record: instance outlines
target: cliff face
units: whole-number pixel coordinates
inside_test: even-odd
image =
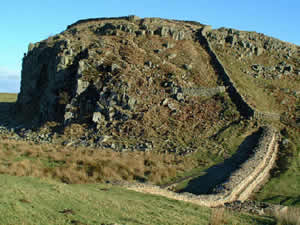
[[[66,40],[60,40],[52,46],[49,46],[44,42],[29,46],[29,50],[23,61],[21,87],[21,91],[18,97],[18,107],[19,113],[24,114],[34,119],[35,123],[48,120],[55,120],[62,121],[63,119],[64,109],[63,104],[60,104],[60,93],[65,90],[71,93],[75,86],[75,78],[78,66],[76,61],[72,62],[68,66],[68,56],[72,59],[79,56],[74,56],[71,51],[70,46],[70,41]]]
[[[130,87],[129,74],[137,74],[131,79],[141,83],[146,82],[150,85],[153,79],[155,68],[173,66],[158,56],[163,52],[167,54],[167,59],[176,58],[176,53],[170,54],[166,53],[178,41],[195,39],[196,28],[192,25],[176,22],[165,21],[157,19],[145,19],[141,20],[135,17],[125,17],[117,19],[98,19],[78,22],[62,33],[46,40],[35,44],[30,44],[27,54],[23,60],[21,91],[18,98],[18,112],[32,117],[36,124],[47,121],[55,121],[67,123],[76,120],[92,120],[97,123],[103,120],[109,121],[115,118],[122,120],[126,120],[137,102],[137,99],[131,97],[129,92],[138,87]],[[150,37],[156,40],[152,43],[146,40]],[[138,46],[143,45],[157,44],[155,46]],[[198,30],[202,25],[197,25]],[[187,62],[193,61],[186,58]]]

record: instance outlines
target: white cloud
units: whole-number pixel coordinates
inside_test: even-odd
[[[0,67],[0,78],[3,79],[20,79],[20,76],[21,72],[17,70],[12,70],[4,67]]]

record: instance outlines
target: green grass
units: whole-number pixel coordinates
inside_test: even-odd
[[[298,132],[287,128],[287,132],[283,133],[283,138],[287,139],[288,143],[280,146],[279,155],[277,162],[277,167],[273,171],[273,176],[267,184],[254,196],[257,200],[264,201],[272,203],[286,205],[291,206],[300,206],[300,192],[299,194],[300,186],[300,141]]]
[[[0,93],[0,102],[15,102],[17,99],[17,94],[13,93]]]
[[[255,57],[248,59],[245,61],[240,60],[236,60],[236,55],[229,53],[231,49],[227,47],[224,49],[220,49],[216,50],[216,51],[223,63],[231,78],[235,83],[241,93],[247,100],[252,106],[261,111],[266,112],[280,113],[287,112],[291,115],[293,115],[295,110],[294,103],[295,105],[295,98],[290,94],[286,93],[281,89],[288,88],[292,94],[293,91],[299,91],[299,85],[300,83],[299,78],[295,78],[292,76],[280,79],[270,80],[262,78],[255,78],[242,72],[242,70],[253,72],[250,68],[252,64],[262,64],[268,66],[273,66],[277,65],[280,61],[284,61],[284,59],[274,59],[274,57],[270,55],[264,55],[259,57]],[[281,104],[283,100],[287,103]]]
[[[195,205],[165,198],[160,196],[148,195],[127,190],[108,184],[67,185],[50,180],[41,180],[29,177],[15,177],[4,175],[0,175],[0,224],[70,224],[110,224],[114,223],[123,224],[190,224],[209,224],[212,212],[209,208],[202,207]],[[260,217],[234,213],[226,211],[224,218],[227,224],[273,224],[272,219]]]

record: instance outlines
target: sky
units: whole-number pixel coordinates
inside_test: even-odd
[[[136,15],[140,17],[158,17],[171,19],[190,20],[210,25],[214,28],[227,27],[243,30],[260,32],[273,37],[300,45],[300,0],[184,0],[152,0],[150,1],[140,0],[50,0],[7,0],[1,1],[0,26],[0,92],[18,92],[20,84],[21,75],[22,59],[27,50],[29,42],[35,43],[42,40],[50,36],[61,32],[66,29],[67,25],[71,24],[80,19],[103,17],[115,17],[131,15]]]

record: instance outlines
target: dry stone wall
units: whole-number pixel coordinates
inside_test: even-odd
[[[160,188],[157,186],[141,184],[134,185],[130,184],[124,185],[129,189],[141,192],[146,192],[148,193],[162,195],[172,199],[181,200],[192,203],[209,207],[215,207],[224,205],[226,203],[238,200],[244,201],[250,196],[254,189],[258,187],[264,180],[268,178],[269,172],[275,162],[278,146],[279,134],[273,128],[265,127],[263,129],[262,135],[257,146],[254,151],[254,154],[231,175],[228,180],[218,186],[216,193],[207,195],[196,195],[188,193],[180,194]]]
[[[225,86],[217,86],[219,87],[211,88],[200,88],[202,87],[196,88],[182,88],[182,92],[184,96],[196,96],[211,97],[218,94],[223,94],[226,90]]]
[[[199,37],[200,41],[210,56],[212,60],[212,63],[219,75],[224,84],[227,88],[230,97],[237,107],[242,115],[248,118],[254,115],[254,111],[252,107],[247,103],[243,97],[239,92],[236,86],[232,80],[231,79],[228,72],[226,70],[221,61],[218,57],[214,51],[205,35],[207,31],[205,32],[201,31],[200,33],[199,31]]]
[[[82,24],[95,22],[95,25],[90,25],[89,28],[99,35],[113,35],[118,36],[120,32],[126,32],[137,36],[144,35],[158,35],[162,37],[171,37],[175,40],[192,40],[198,28],[204,26],[201,24],[196,22],[190,21],[163,20],[159,18],[144,18],[142,19],[136,16],[126,16],[128,17],[106,18],[100,18],[81,20],[67,27],[68,30],[75,34],[78,32],[77,26]],[[183,26],[182,22],[185,22],[186,26]],[[181,24],[177,25],[177,22]]]
[[[261,112],[256,109],[248,103],[244,97],[239,93],[241,93],[238,88],[234,81],[233,81],[223,65],[222,61],[219,58],[213,49],[207,37],[207,32],[209,32],[211,28],[211,27],[207,26],[202,29],[202,30],[199,34],[201,43],[205,46],[207,51],[211,57],[214,64],[215,68],[218,72],[222,80],[227,88],[229,94],[231,98],[236,105],[242,115],[248,118],[253,117],[260,120],[273,120],[280,121],[280,115],[278,114],[266,112]]]

